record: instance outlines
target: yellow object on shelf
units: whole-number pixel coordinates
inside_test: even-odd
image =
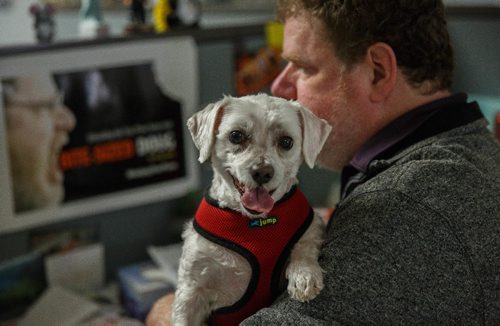
[[[268,22],[265,26],[265,30],[266,40],[267,47],[277,49],[282,49],[283,45],[283,36],[284,28],[283,24],[275,21],[270,21],[272,22]]]
[[[154,28],[157,33],[163,33],[167,31],[169,27],[168,24],[168,16],[171,14],[172,10],[169,0],[155,0],[153,8],[152,17]]]

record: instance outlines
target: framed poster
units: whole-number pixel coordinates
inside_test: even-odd
[[[0,57],[1,110],[0,119],[0,233],[63,219],[87,215],[165,199],[176,198],[195,188],[198,183],[195,153],[184,123],[197,107],[197,56],[195,42],[189,37],[172,37],[103,44],[20,54]]]

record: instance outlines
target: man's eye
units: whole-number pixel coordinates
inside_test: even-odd
[[[289,150],[293,147],[293,140],[291,137],[287,136],[282,136],[281,138],[280,136],[278,143],[281,148],[288,151]]]
[[[312,67],[302,67],[301,70],[302,71],[304,75],[314,75],[317,71],[318,70]]]
[[[246,138],[244,133],[238,130],[233,130],[235,131],[231,131],[229,135],[229,141],[234,144],[238,145],[244,142]]]

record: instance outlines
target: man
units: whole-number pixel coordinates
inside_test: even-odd
[[[500,317],[500,147],[486,127],[486,123],[475,103],[468,103],[464,94],[450,95],[453,66],[453,56],[445,21],[443,3],[437,0],[408,1],[404,0],[278,0],[279,13],[285,24],[283,57],[290,62],[271,87],[274,95],[297,100],[332,125],[333,130],[319,158],[320,166],[342,172],[342,197],[330,221],[320,260],[323,269],[325,287],[317,298],[307,303],[296,302],[284,294],[270,307],[262,310],[242,323],[246,325],[422,324],[499,324]],[[149,317],[150,325],[154,325],[162,310],[164,319],[169,297],[158,302]]]
[[[2,81],[7,129],[7,138],[13,190],[14,194],[15,210],[19,212],[47,206],[55,205],[61,202],[64,196],[63,179],[63,174],[59,166],[59,154],[62,147],[68,140],[68,133],[75,127],[75,118],[72,112],[62,105],[52,82],[48,77],[19,76],[14,78]]]

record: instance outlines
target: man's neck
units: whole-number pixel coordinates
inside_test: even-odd
[[[450,96],[451,94],[449,90],[428,91],[433,85],[429,82],[425,82],[418,87],[414,87],[406,82],[399,82],[384,104],[385,108],[383,118],[384,122],[383,127],[404,114],[416,108],[431,102]],[[397,78],[407,78],[401,75]]]

